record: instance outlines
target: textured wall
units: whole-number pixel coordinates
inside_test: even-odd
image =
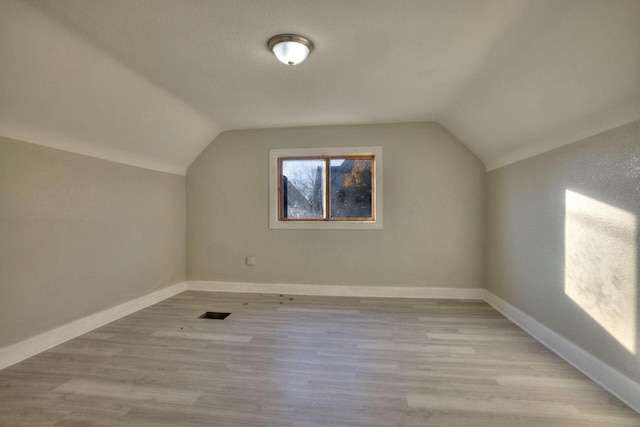
[[[440,125],[429,123],[411,124],[293,128],[226,132],[215,139],[190,167],[187,174],[188,250],[188,279],[207,280],[282,283],[390,286],[481,287],[482,270],[484,166],[476,157]],[[268,228],[268,196],[269,148],[383,145],[384,179],[384,230],[276,230]],[[256,266],[250,267],[243,263],[247,255],[256,256]]]
[[[183,280],[185,271],[185,177],[147,170],[34,145],[0,137],[0,347],[12,344],[97,311],[132,299]]]
[[[487,173],[487,201],[486,287],[492,292],[633,379],[640,381],[640,347],[638,271],[638,242],[640,207],[640,120],[561,148]]]

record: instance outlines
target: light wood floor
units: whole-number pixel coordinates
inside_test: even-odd
[[[0,372],[0,426],[464,426],[561,426],[565,427],[640,426],[640,417],[518,328],[484,302],[470,301],[338,298],[208,293],[188,291],[75,339]],[[233,312],[225,321],[196,318],[205,311]]]

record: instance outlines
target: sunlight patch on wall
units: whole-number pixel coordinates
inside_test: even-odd
[[[636,242],[637,220],[634,214],[572,191],[566,189],[565,198],[566,205],[565,220],[565,293],[625,348],[635,355],[636,349],[637,303]]]

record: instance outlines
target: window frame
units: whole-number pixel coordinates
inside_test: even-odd
[[[358,154],[360,155],[346,155],[329,155],[297,157],[278,157],[278,221],[352,221],[371,222],[375,221],[376,214],[375,205],[375,170],[376,164],[374,155]],[[284,210],[283,181],[283,161],[316,160],[324,162],[325,166],[324,183],[323,182],[324,194],[323,206],[325,213],[323,218],[284,218]],[[331,161],[335,159],[354,160],[370,160],[372,169],[371,180],[371,217],[335,218],[331,218]]]
[[[269,228],[274,229],[382,229],[382,146],[361,146],[359,147],[334,147],[312,148],[270,149],[269,206]],[[332,158],[363,159],[372,159],[372,218],[330,218],[330,169],[325,170],[325,190],[324,205],[327,215],[323,218],[283,218],[283,200],[280,196],[282,184],[282,160],[325,160],[328,169]]]

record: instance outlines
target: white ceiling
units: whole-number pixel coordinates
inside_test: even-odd
[[[0,135],[158,170],[182,173],[219,132],[231,129],[316,125],[433,121],[443,124],[492,169],[640,118],[640,1],[636,0],[108,0],[0,0]],[[271,35],[294,31],[313,39],[317,49],[304,64],[290,68],[278,62],[265,46]]]

